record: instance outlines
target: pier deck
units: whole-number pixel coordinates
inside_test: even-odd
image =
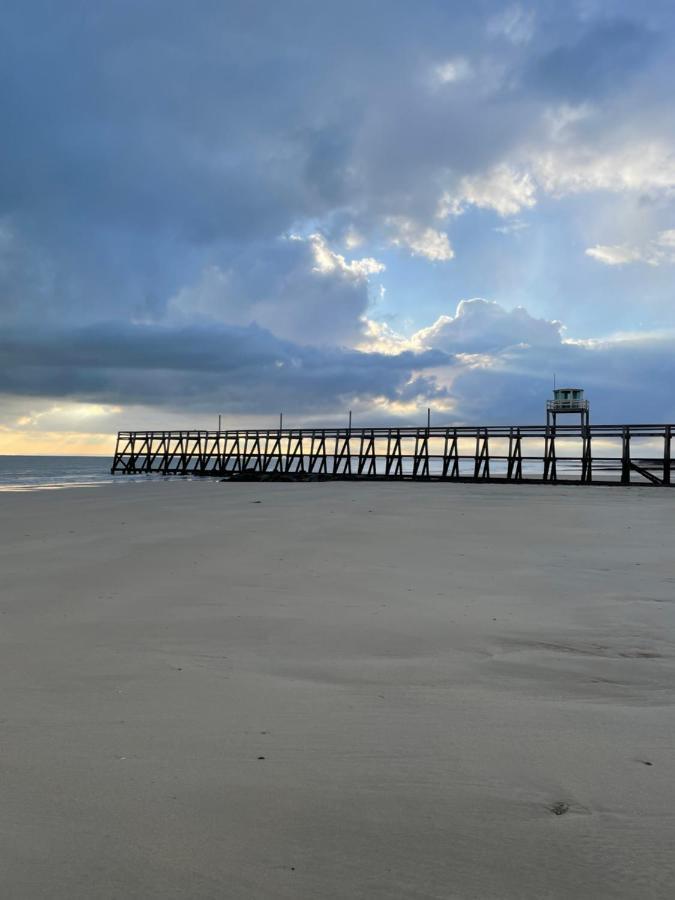
[[[220,477],[362,479],[599,484],[635,484],[672,486],[671,440],[674,424],[572,425],[335,428],[206,431],[119,431],[111,473],[116,474],[150,473]]]

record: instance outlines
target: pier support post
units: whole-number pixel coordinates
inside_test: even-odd
[[[592,452],[590,427],[587,425],[582,425],[582,483],[592,483]]]
[[[622,455],[621,478],[621,484],[625,485],[630,484],[631,461],[630,454],[630,431],[624,426],[622,437]]]
[[[556,426],[555,425],[555,414],[553,415],[554,426],[547,426],[545,438],[544,464],[543,481],[557,481],[557,467],[555,441]]]
[[[509,444],[507,466],[507,480],[512,481],[518,481],[522,480],[522,449],[520,428],[510,428],[509,435]]]
[[[671,485],[671,425],[667,425],[664,436],[664,454],[663,477],[663,485]]]
[[[476,430],[476,441],[474,465],[474,479],[490,479],[489,432],[487,428]]]

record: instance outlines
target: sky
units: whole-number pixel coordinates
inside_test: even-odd
[[[118,428],[213,428],[222,414],[224,427],[275,427],[281,410],[288,426],[342,424],[351,408],[355,425],[425,423],[428,406],[435,424],[525,424],[542,422],[553,380],[585,388],[594,422],[675,422],[675,53],[675,6],[672,2],[429,0],[284,0],[119,0],[108,4],[83,0],[4,0],[0,22],[0,453],[108,454]]]

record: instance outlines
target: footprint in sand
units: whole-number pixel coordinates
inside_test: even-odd
[[[559,801],[550,806],[549,808],[552,813],[557,816],[561,816],[568,812],[570,808],[569,804],[563,801]]]

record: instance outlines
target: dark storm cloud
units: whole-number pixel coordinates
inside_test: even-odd
[[[182,3],[147,0],[141,3],[91,4],[9,3],[2,35],[0,111],[9,140],[2,143],[3,205],[16,211],[77,215],[96,223],[139,230],[160,228],[180,231],[191,241],[276,235],[300,216],[319,215],[353,195],[345,169],[354,162],[354,130],[381,100],[389,102],[398,75],[415,70],[421,53],[434,54],[449,44],[458,13],[434,2],[412,14],[406,4],[344,3],[339,8],[306,3],[203,3],[191,8]],[[405,20],[420,29],[420,46],[410,45]]]
[[[415,378],[415,372],[445,365],[450,359],[440,351],[406,352],[397,355],[369,354],[336,348],[312,348],[283,341],[257,326],[236,328],[213,324],[208,327],[175,327],[108,323],[70,331],[31,331],[5,333],[0,340],[0,393],[30,396],[40,395],[95,402],[177,406],[196,411],[217,408],[225,412],[271,412],[284,406],[298,412],[329,410],[351,398],[405,400],[415,395],[442,396],[444,392],[429,378]]]
[[[186,4],[148,0],[110,4],[6,3],[0,41],[0,113],[7,138],[0,146],[0,210],[17,215],[29,233],[87,224],[87,241],[115,242],[119,230],[147,243],[168,232],[191,244],[271,238],[302,218],[324,216],[347,204],[363,216],[434,208],[440,175],[445,171],[466,172],[489,164],[530,130],[532,117],[528,104],[492,103],[482,78],[468,82],[464,91],[430,92],[428,78],[435,64],[480,47],[489,15],[502,4],[487,2],[482,16],[458,3],[346,2],[339,4],[250,2]]]

